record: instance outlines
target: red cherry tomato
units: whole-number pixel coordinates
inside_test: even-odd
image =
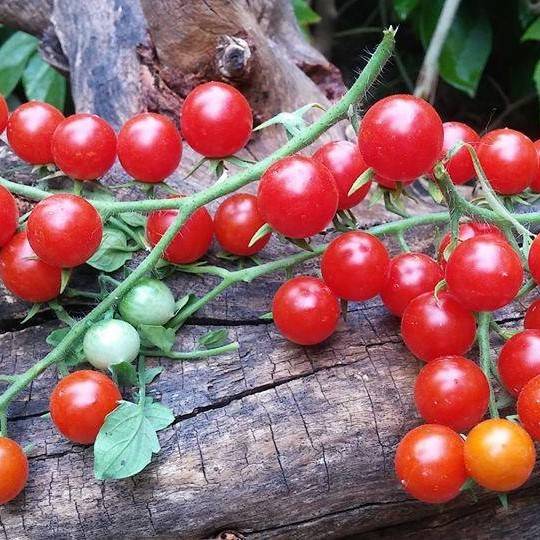
[[[468,143],[476,148],[480,140],[478,133],[466,124],[458,122],[447,122],[443,123],[444,137],[441,158],[445,156],[457,143],[462,142]],[[462,185],[476,176],[471,156],[467,148],[462,148],[446,163],[446,168],[453,183],[457,185]]]
[[[19,493],[23,490],[28,480],[29,470],[28,460],[22,448],[14,440],[4,437],[0,437],[0,506],[16,498]]]
[[[295,238],[302,238],[309,237],[322,231],[332,220],[336,212],[338,203],[338,192],[335,181],[327,168],[317,161],[311,158],[298,155],[295,155],[282,159],[273,165],[263,174],[258,187],[258,207],[261,217],[276,231],[288,237]]]
[[[455,432],[445,426],[434,424],[424,424],[407,433],[400,442],[396,450],[395,463],[396,475],[407,493],[419,500],[428,503],[444,503],[458,496],[467,476],[465,468],[463,449],[464,445],[462,438]]]
[[[77,180],[94,180],[104,175],[113,166],[116,156],[116,150],[117,142],[115,133],[111,126],[103,119],[95,115],[82,113],[70,116],[60,123],[54,133],[52,141],[52,152],[55,164],[67,175]]]
[[[480,162],[487,178],[493,189],[499,194],[508,195],[520,193],[530,185],[538,171],[538,159],[534,145],[530,139],[521,133],[511,129],[505,128],[492,131],[483,136],[479,144],[478,155]]]
[[[22,232],[15,235],[0,251],[0,279],[8,290],[15,295],[28,302],[45,302],[51,300],[60,294],[61,284],[61,268],[53,267],[38,259],[28,242],[26,232]]]
[[[409,302],[421,294],[435,290],[437,283],[443,279],[443,273],[438,263],[430,257],[421,253],[403,253],[391,259],[387,279],[381,293],[381,298],[384,304],[394,315],[401,316]]]
[[[393,95],[376,102],[367,112],[361,122],[358,141],[359,147],[366,164],[371,167],[381,176],[388,180],[401,181],[413,180],[422,175],[430,172],[440,155],[443,142],[443,132],[442,121],[433,107],[425,101],[412,95]]]
[[[336,296],[350,301],[363,301],[371,298],[380,293],[385,283],[390,262],[387,250],[382,242],[373,235],[360,231],[352,231],[341,235],[330,243],[323,255],[321,263],[321,270],[324,281]]]
[[[14,235],[18,226],[19,212],[15,199],[11,193],[1,185],[0,188],[0,247],[4,246]]]
[[[529,270],[533,278],[536,283],[540,283],[540,236],[537,236],[532,243],[529,252],[528,258],[528,262]]]
[[[503,384],[510,393],[517,396],[526,383],[540,373],[540,330],[529,329],[514,335],[505,343],[500,352],[498,360],[498,371]]]
[[[254,195],[243,193],[237,193],[222,201],[214,217],[214,221],[216,237],[221,246],[227,251],[233,254],[243,256],[254,255],[263,249],[269,241],[271,235],[267,234],[250,247],[248,245],[253,236],[265,222],[260,216],[257,205],[257,199]]]
[[[106,416],[115,409],[122,397],[117,386],[110,378],[99,372],[88,370],[80,370],[72,373],[60,380],[51,394],[50,401],[50,411],[53,422],[60,433],[68,439],[78,444],[92,444],[95,440]]]
[[[441,424],[449,427],[458,432],[465,432],[481,421],[487,410],[490,393],[489,383],[483,372],[474,362],[461,356],[446,356],[435,359],[424,366],[419,374],[415,384],[415,404],[420,414],[426,422]]]
[[[519,256],[507,242],[490,237],[480,236],[468,240],[458,245],[449,258],[446,269],[446,279],[449,291],[461,302],[463,306],[473,311],[493,311],[506,305],[514,299],[520,289],[523,279],[523,270]]]
[[[537,171],[537,172],[532,181],[530,186],[531,190],[537,193],[540,192],[540,140],[538,140],[534,142],[534,144],[537,155],[539,165]]]
[[[187,95],[181,110],[181,130],[186,141],[195,151],[209,158],[221,158],[232,155],[244,147],[251,136],[253,123],[252,111],[248,102],[238,90],[230,85],[218,82],[210,82],[198,86]]]
[[[404,181],[396,181],[387,179],[375,173],[374,180],[379,186],[388,189],[393,190],[397,189],[399,184],[404,187],[412,183],[416,179]]]
[[[37,101],[31,101],[18,107],[10,116],[7,127],[7,136],[9,144],[14,153],[28,163],[40,165],[54,163],[51,147],[52,138],[56,128],[64,119],[64,115],[52,105]]]
[[[188,264],[200,259],[210,248],[214,231],[214,225],[211,217],[206,208],[200,207],[186,221],[167,248],[163,256],[167,261],[177,264]],[[156,245],[179,214],[177,210],[163,210],[153,212],[149,214],[146,227],[146,235],[149,242],[152,246]]]
[[[366,183],[357,191],[352,195],[348,197],[348,193],[354,183],[359,177],[368,168],[363,159],[357,147],[354,143],[347,141],[337,141],[327,143],[317,150],[312,157],[328,168],[332,174],[336,183],[339,194],[338,209],[349,209],[360,203],[367,195],[371,186],[371,182]]]
[[[468,435],[464,445],[464,455],[467,472],[478,484],[493,491],[504,492],[516,489],[522,485],[529,477],[534,466],[536,455],[534,444],[527,432],[516,423],[503,419],[490,419],[482,422],[473,428]]]
[[[340,308],[338,300],[326,285],[319,279],[308,276],[298,276],[284,283],[275,294],[272,305],[272,311],[275,324],[282,335],[292,342],[302,345],[312,345],[317,344],[325,340],[335,331],[340,314]]]
[[[540,298],[531,304],[527,310],[525,316],[524,321],[524,325],[525,329],[536,329],[540,330]]]
[[[9,112],[6,100],[5,99],[1,94],[0,97],[0,135],[4,131],[7,125],[8,120]]]
[[[519,394],[517,402],[517,412],[521,423],[527,432],[536,440],[540,440],[540,375],[537,375],[526,383]]]
[[[405,309],[401,323],[401,333],[406,346],[415,356],[424,361],[428,362],[442,356],[455,355],[463,355],[470,349],[475,339],[476,331],[476,322],[472,313],[466,309],[450,294],[446,292],[441,292],[436,299],[433,293],[425,293],[412,300]]]
[[[182,143],[180,134],[170,119],[163,115],[152,113],[143,113],[133,117],[124,124],[118,135],[118,157],[125,171],[137,181],[149,183],[157,183],[161,182],[173,173],[180,163],[182,152]]]
[[[87,201],[80,196],[64,193],[50,196],[37,204],[32,211],[28,220],[27,229],[28,240],[32,248],[39,258],[50,265],[63,268],[71,268],[85,263],[97,250],[101,242],[103,230],[102,220],[96,209]]]

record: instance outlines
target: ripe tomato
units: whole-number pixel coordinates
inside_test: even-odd
[[[533,278],[536,283],[540,283],[540,236],[536,236],[534,240],[531,245],[528,256],[528,260],[529,270]]]
[[[83,113],[70,116],[61,122],[55,130],[52,140],[52,152],[55,164],[67,175],[77,180],[94,180],[104,175],[113,166],[116,156],[116,148],[117,144],[116,135],[111,126],[104,120],[96,115]]]
[[[249,103],[237,89],[227,84],[219,82],[209,82],[198,86],[188,94],[183,104],[180,115],[181,130],[186,141],[197,152],[209,158],[222,158],[232,155],[244,147],[251,136],[253,124],[252,112]]]
[[[30,101],[18,107],[10,116],[7,127],[7,136],[9,144],[14,153],[26,162],[39,165],[53,163],[53,157],[51,149],[51,145],[53,134],[58,125],[64,120],[64,115],[52,105],[37,101]]]
[[[125,171],[137,181],[149,183],[157,183],[161,182],[173,173],[180,163],[182,152],[182,143],[180,134],[171,120],[163,115],[152,113],[143,113],[133,117],[124,124],[118,135],[118,157]]]
[[[409,302],[421,294],[435,290],[437,283],[443,279],[443,273],[438,263],[430,257],[422,253],[402,253],[393,258],[390,262],[387,279],[381,292],[381,298],[384,304],[394,315],[401,316]]]
[[[290,341],[302,345],[312,345],[317,344],[325,340],[335,331],[340,314],[340,308],[338,300],[322,280],[308,276],[299,276],[285,282],[277,291],[273,299],[272,308],[274,322],[281,334]]]
[[[327,143],[317,150],[312,157],[328,168],[335,180],[339,195],[338,210],[350,209],[360,203],[367,195],[371,186],[371,182],[366,183],[357,191],[352,195],[348,197],[348,193],[354,183],[359,177],[368,168],[361,155],[358,148],[354,143],[347,141],[337,141]]]
[[[540,330],[540,299],[533,302],[529,307],[526,312],[524,320],[524,325],[525,329],[536,329]]]
[[[448,427],[435,424],[424,424],[408,432],[398,445],[395,457],[395,467],[396,475],[406,492],[421,501],[428,503],[444,503],[458,496],[461,488],[467,478],[464,461],[463,448],[464,444],[462,438]]]
[[[458,245],[449,258],[446,268],[446,279],[449,290],[465,307],[473,311],[492,311],[500,308],[511,302],[517,294],[523,282],[523,269],[519,256],[507,242],[493,237],[480,236],[468,240]]]
[[[27,229],[28,240],[32,248],[41,260],[53,266],[64,268],[71,268],[85,263],[98,249],[102,239],[103,229],[101,217],[95,208],[87,201],[81,197],[71,194],[64,193],[53,195],[39,202],[32,211],[28,220]]]
[[[0,279],[8,290],[15,295],[28,302],[45,302],[51,300],[60,294],[61,284],[61,269],[47,264],[37,258],[28,241],[26,232],[19,232],[0,250]]]
[[[14,235],[18,226],[19,212],[16,201],[12,194],[7,189],[0,185],[0,247],[4,246]]]
[[[538,140],[534,142],[535,149],[537,154],[539,165],[537,172],[532,181],[530,186],[531,190],[537,193],[540,192],[540,140]]]
[[[480,140],[478,133],[468,125],[458,122],[445,122],[443,125],[444,137],[441,158],[445,156],[457,143],[462,142],[468,143],[476,148]],[[462,148],[446,163],[446,168],[453,183],[457,185],[462,185],[476,176],[471,156],[467,148]]]
[[[455,355],[463,355],[470,349],[475,339],[476,329],[476,322],[472,313],[465,308],[450,294],[446,292],[439,293],[437,298],[430,292],[421,295],[412,300],[406,307],[402,317],[401,326],[401,333],[406,346],[415,356],[424,361],[428,362],[442,356]]]
[[[1,94],[0,96],[0,135],[5,130],[8,120],[9,112],[6,100],[5,99]]]
[[[443,128],[441,119],[433,107],[425,101],[412,95],[393,95],[376,102],[367,112],[361,122],[358,140],[359,147],[366,164],[374,169],[376,173],[388,180],[399,181],[413,180],[422,175],[430,172],[440,155],[443,142]]]
[[[352,231],[341,235],[330,243],[323,255],[321,262],[321,270],[324,281],[336,296],[350,301],[363,301],[371,298],[380,293],[385,283],[389,265],[389,258],[388,253],[383,243],[373,235],[360,231]]]
[[[536,440],[540,440],[540,375],[538,375],[527,382],[519,394],[517,402],[517,412],[521,423],[528,433]]]
[[[508,391],[516,397],[527,382],[536,376],[540,374],[540,330],[531,329],[516,334],[509,339],[500,350],[498,361],[498,370],[501,380]]]
[[[253,236],[265,222],[261,217],[257,205],[257,196],[245,193],[237,193],[230,196],[221,203],[214,217],[214,221],[216,237],[220,245],[227,251],[235,255],[246,256],[253,255],[261,251],[267,244],[271,235],[267,234],[249,248],[249,243]]]
[[[270,167],[263,175],[259,183],[258,192],[258,207],[261,217],[278,232],[288,237],[295,238],[302,238],[309,237],[322,231],[332,220],[336,212],[338,203],[338,192],[335,181],[328,169],[319,162],[311,158],[298,155],[293,155],[280,160]]]
[[[538,159],[534,145],[530,139],[521,133],[511,129],[505,128],[492,131],[482,137],[478,149],[478,157],[487,178],[493,189],[499,194],[508,195],[520,193],[530,185],[538,171]]]
[[[0,437],[0,506],[16,498],[19,493],[23,490],[28,480],[29,470],[28,460],[22,448],[14,441],[6,437]]]
[[[458,432],[465,432],[481,421],[487,410],[490,393],[488,380],[480,368],[472,361],[461,356],[444,356],[431,361],[422,368],[416,380],[414,392],[416,406],[420,414],[426,422],[441,424],[449,427]]]
[[[177,264],[188,264],[200,259],[208,250],[211,244],[214,231],[212,218],[206,208],[200,207],[186,221],[180,230],[175,236],[165,251],[163,256],[167,261]],[[146,226],[146,235],[149,242],[152,246],[156,245],[179,214],[177,210],[163,210],[153,212],[149,214]]]
[[[51,393],[50,402],[50,411],[53,422],[62,435],[73,442],[81,444],[92,444],[95,440],[100,429],[104,422],[106,416],[115,409],[122,397],[117,386],[110,378],[99,372],[88,370],[81,370],[72,373],[61,379]]]
[[[527,432],[517,424],[505,419],[490,419],[482,422],[473,428],[468,435],[464,445],[464,453],[467,472],[478,484],[493,491],[504,492],[516,489],[522,485],[529,477],[534,466],[536,455],[534,444]]]

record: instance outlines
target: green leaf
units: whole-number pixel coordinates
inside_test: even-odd
[[[198,300],[197,296],[193,294],[190,293],[177,300],[175,303],[176,314],[175,315],[181,312],[182,310],[191,305],[196,301]]]
[[[22,81],[26,96],[30,100],[37,100],[46,102],[54,106],[60,110],[63,110],[65,104],[66,90],[66,78],[43,60],[38,52],[35,52],[29,61],[25,69],[22,77]]]
[[[175,417],[171,410],[167,407],[157,402],[152,403],[148,404],[144,407],[144,412],[145,416],[150,422],[155,430],[158,431],[162,430],[166,428],[174,421]]]
[[[166,328],[162,326],[150,325],[139,325],[137,329],[143,342],[146,342],[156,347],[162,351],[166,352],[170,352],[175,343],[176,337],[174,330],[170,328]]]
[[[46,339],[46,343],[54,347],[58,346],[70,330],[69,326],[64,328],[54,330],[48,335]]]
[[[540,97],[540,60],[539,60],[536,65],[534,70],[533,77],[533,78],[538,96]]]
[[[259,316],[259,319],[264,320],[273,320],[273,314],[271,311]]]
[[[30,320],[36,315],[38,314],[41,309],[41,304],[39,303],[34,303],[28,311],[26,315],[20,324],[24,324]]]
[[[317,23],[322,19],[310,6],[307,0],[292,0],[293,7],[295,15],[299,25],[304,27],[308,25]]]
[[[164,367],[160,366],[159,366],[152,368],[148,368],[145,370],[144,379],[145,384],[151,384],[157,376],[158,376],[164,371]]]
[[[428,179],[429,180],[426,180],[425,186],[429,194],[433,200],[436,204],[441,204],[444,199],[444,197],[440,189],[436,183],[434,182]]]
[[[211,349],[225,345],[228,341],[228,329],[220,329],[218,330],[211,331],[199,338],[199,344],[207,349]]]
[[[7,96],[12,92],[20,80],[30,56],[36,51],[38,44],[38,40],[34,37],[23,32],[16,32],[5,41],[0,48],[0,94]]]
[[[272,229],[270,225],[266,223],[264,223],[254,234],[252,238],[250,240],[247,247],[251,247],[256,244],[259,240],[263,238],[272,232]]]
[[[145,227],[146,223],[146,217],[143,215],[136,212],[129,212],[125,213],[121,213],[117,216],[128,225],[132,227]]]
[[[528,28],[521,38],[521,41],[534,40],[540,40],[540,17],[538,17]]]
[[[126,236],[123,232],[113,227],[105,226],[104,229],[102,242],[98,250],[86,263],[95,268],[107,272],[112,272],[122,267],[126,262],[132,258],[133,248],[128,247]]]
[[[64,359],[65,366],[75,366],[83,362],[85,358],[82,345],[82,341],[80,341],[73,347],[71,349],[68,357]],[[52,331],[46,338],[46,343],[54,347],[58,346],[71,329],[70,327],[64,327]]]
[[[405,20],[414,9],[415,9],[419,2],[419,0],[394,0],[394,9],[396,13],[401,20]]]
[[[138,384],[137,370],[134,365],[130,362],[121,362],[123,363],[112,365],[110,368],[111,372],[115,375],[118,382],[121,386],[134,386]]]

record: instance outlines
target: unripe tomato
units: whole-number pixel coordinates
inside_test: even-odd
[[[16,498],[26,485],[28,479],[29,471],[28,460],[22,448],[14,441],[6,437],[0,437],[0,505],[5,504]]]
[[[171,120],[163,115],[152,113],[143,113],[133,117],[124,124],[118,135],[118,157],[125,171],[137,181],[149,183],[160,183],[174,172],[180,163],[182,152],[182,143],[180,134]]]
[[[19,212],[16,201],[12,194],[7,189],[0,185],[0,248],[6,244],[13,236],[17,230],[19,217]]]
[[[0,135],[5,130],[8,120],[9,112],[6,100],[5,99],[1,94],[0,96]]]
[[[445,122],[443,125],[444,137],[441,158],[444,158],[449,151],[460,142],[468,143],[476,148],[480,140],[478,133],[468,125],[460,122]],[[467,148],[462,148],[446,163],[446,168],[452,182],[457,185],[464,184],[476,176],[474,167],[471,156]]]
[[[517,402],[517,412],[521,423],[528,433],[536,440],[540,440],[540,375],[537,375],[526,383],[519,394]]]
[[[36,165],[40,165],[53,163],[53,157],[51,146],[53,135],[57,127],[64,119],[64,115],[53,106],[47,103],[36,101],[30,101],[19,106],[10,116],[7,127],[7,136],[9,144],[14,153],[26,162]]]
[[[531,245],[528,256],[528,262],[529,270],[534,280],[537,284],[540,283],[540,236],[536,236]]]
[[[535,329],[540,330],[540,299],[533,302],[529,307],[526,312],[524,320],[524,325],[525,329]]]
[[[538,140],[534,142],[534,144],[537,155],[539,165],[537,171],[537,172],[532,181],[530,186],[531,190],[537,193],[540,192],[540,140]]]
[[[338,192],[335,181],[328,169],[319,162],[311,158],[298,155],[293,155],[280,160],[270,167],[263,175],[259,183],[258,192],[258,207],[261,217],[276,231],[290,238],[303,238],[312,236],[324,230],[332,220],[336,212],[338,204]]]
[[[517,424],[505,419],[490,419],[482,422],[473,428],[468,435],[464,445],[464,451],[465,463],[468,474],[480,485],[493,491],[504,492],[516,489],[526,482],[530,475],[534,466],[536,455],[534,444],[531,438],[525,430]]]

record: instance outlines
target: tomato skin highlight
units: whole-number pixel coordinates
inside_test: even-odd
[[[277,291],[272,302],[272,311],[275,325],[283,336],[295,343],[302,345],[314,345],[320,343],[329,337],[336,329],[340,314],[340,308],[338,300],[322,280],[308,276],[299,276],[286,281]]]
[[[50,265],[38,259],[28,242],[26,232],[19,232],[0,250],[0,279],[11,293],[28,302],[44,302],[54,299],[60,294],[61,284],[61,269]]]
[[[532,438],[538,441],[540,440],[540,375],[537,375],[526,383],[519,394],[517,402],[517,412],[521,423],[523,427],[529,434]]]
[[[389,181],[408,181],[430,172],[440,155],[443,142],[443,127],[441,119],[433,107],[422,99],[411,95],[402,94],[389,96],[376,102],[366,113],[362,120],[358,136],[358,146],[367,166],[374,168],[376,173]]]
[[[258,189],[258,209],[263,220],[279,233],[291,238],[304,238],[312,236],[322,231],[330,224],[337,210],[339,196],[335,181],[330,172],[326,167],[314,159],[298,155],[293,155],[280,160],[270,167],[261,178]]]
[[[528,262],[529,270],[534,280],[537,284],[540,283],[540,236],[536,236],[531,245],[528,256]]]
[[[525,329],[535,329],[540,330],[540,299],[533,302],[529,307],[526,312],[524,320],[524,325]]]
[[[11,439],[4,437],[0,437],[0,505],[6,504],[17,497],[25,487],[29,476],[29,466],[27,457],[20,445]]]
[[[109,124],[99,116],[85,113],[72,115],[61,122],[55,130],[52,140],[52,152],[55,164],[67,175],[77,180],[84,181],[95,180],[105,174],[112,166],[116,160],[117,141],[115,132]]]
[[[321,270],[324,281],[336,296],[350,301],[362,301],[370,299],[379,294],[385,284],[390,261],[388,253],[383,243],[376,237],[368,233],[360,231],[351,231],[341,235],[330,243],[323,255],[321,262]]]
[[[122,397],[117,386],[112,380],[101,373],[89,370],[80,370],[72,373],[61,379],[51,393],[50,402],[50,411],[53,422],[60,433],[70,441],[81,444],[92,444],[95,440],[99,431],[105,420],[106,416],[116,408]]]
[[[265,223],[259,214],[256,196],[245,193],[235,193],[224,200],[220,205],[214,217],[214,221],[216,238],[223,249],[235,255],[244,256],[254,255],[262,250],[270,240],[271,234],[267,234],[249,248],[249,244],[254,235]]]
[[[96,252],[100,245],[103,233],[103,227],[101,218],[95,207],[83,198],[72,194],[55,194],[43,200],[36,205],[29,216],[27,227],[28,241],[39,258],[52,266],[64,268],[71,268],[85,263]]]
[[[7,126],[9,114],[7,103],[4,97],[0,94],[0,134],[2,134]]]
[[[16,200],[8,190],[2,186],[0,186],[0,248],[7,244],[14,235],[18,227],[19,213]]]
[[[464,444],[462,439],[456,432],[445,426],[434,424],[424,424],[408,432],[400,442],[396,450],[395,463],[395,469],[396,475],[407,493],[419,500],[428,503],[445,503],[459,495],[462,486],[467,479],[463,451]]]
[[[533,441],[526,431],[518,424],[505,419],[490,419],[482,422],[473,428],[468,435],[464,445],[464,453],[467,472],[478,484],[488,489],[499,492],[507,492],[518,488],[529,478],[535,463],[536,453]]]
[[[437,298],[430,292],[421,295],[412,300],[406,307],[401,320],[401,333],[406,346],[419,359],[428,362],[442,356],[457,355],[464,355],[473,345],[476,333],[476,322],[472,313],[461,305],[452,295],[446,292],[439,293]]]
[[[154,113],[142,113],[131,118],[123,125],[118,135],[118,158],[124,169],[129,175],[139,182],[152,183],[162,182],[176,170],[180,162],[182,154],[182,142],[180,134],[171,120],[166,116]]]
[[[530,186],[531,190],[537,193],[540,192],[540,140],[538,140],[534,142],[534,146],[537,154],[538,161],[538,165],[537,172],[532,181]]]
[[[219,82],[209,82],[198,86],[188,94],[181,108],[180,119],[182,134],[188,144],[197,152],[208,158],[222,158],[234,154],[246,145],[252,133],[253,117],[250,105],[244,96],[233,86]]]
[[[436,261],[423,253],[411,253],[400,254],[391,259],[386,282],[381,292],[381,299],[388,310],[396,316],[401,316],[409,302],[421,294],[435,290],[437,283],[443,279],[443,272]]]
[[[338,206],[338,210],[343,210],[352,208],[360,203],[367,195],[371,186],[371,182],[368,182],[349,197],[348,193],[354,183],[368,168],[363,159],[357,146],[353,143],[349,141],[335,141],[324,144],[313,154],[313,158],[323,164],[330,172],[335,180],[339,195]]]
[[[458,432],[466,432],[482,420],[488,408],[490,393],[488,380],[480,368],[472,361],[461,356],[444,356],[436,359],[426,364],[421,370],[415,382],[414,394],[416,407],[425,422],[445,425]]]

